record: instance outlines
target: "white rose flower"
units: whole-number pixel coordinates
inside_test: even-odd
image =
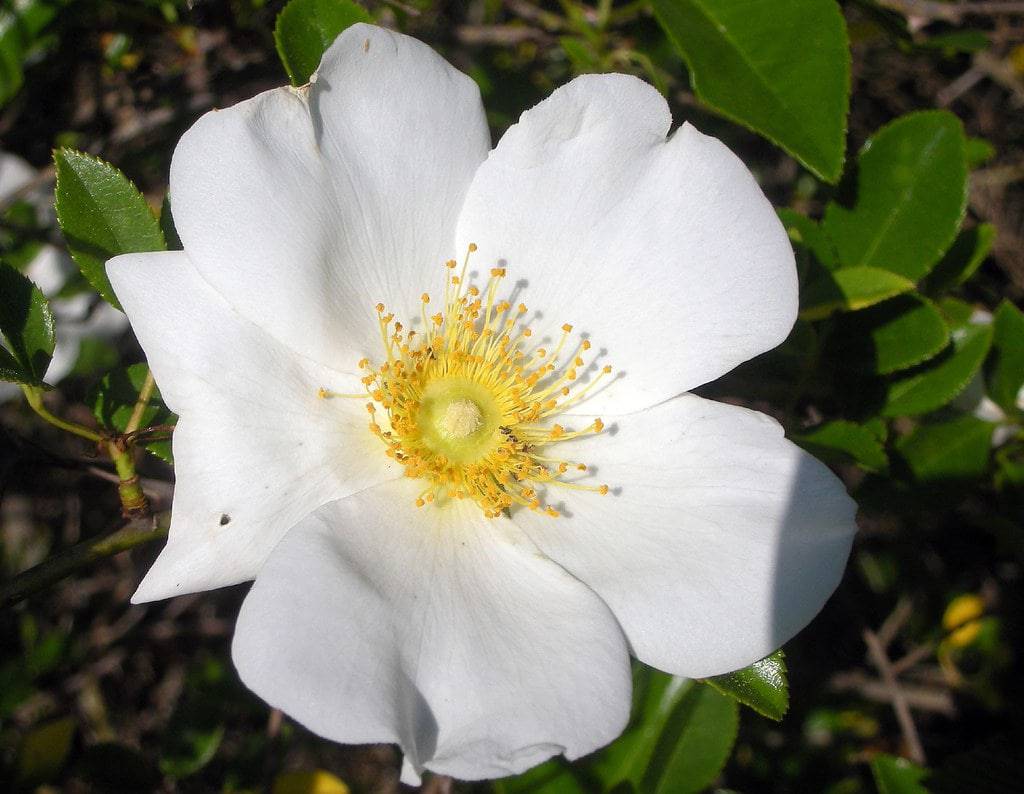
[[[257,578],[239,616],[232,654],[245,684],[315,732],[342,743],[395,742],[405,752],[404,780],[427,769],[469,780],[517,773],[558,753],[574,759],[611,741],[623,730],[630,708],[630,653],[659,669],[696,678],[741,668],[776,649],[815,616],[840,579],[854,532],[854,504],[828,469],[784,439],[779,424],[758,413],[685,393],[783,341],[797,316],[796,273],[788,237],[750,173],[724,145],[686,125],[666,138],[672,120],[663,97],[638,79],[621,75],[581,76],[523,115],[492,150],[477,87],[422,43],[384,29],[355,24],[330,47],[309,87],[278,89],[200,119],[179,142],[169,176],[183,252],[129,255],[112,260],[108,269],[169,406],[181,417],[174,437],[177,483],[168,544],[134,596],[140,602]]]

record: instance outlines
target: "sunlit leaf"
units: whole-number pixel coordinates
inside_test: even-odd
[[[357,22],[370,22],[371,18],[366,9],[351,0],[291,0],[278,15],[274,32],[274,36],[279,56],[293,84],[297,86],[305,84],[318,66],[324,52],[342,31]]]
[[[966,208],[967,180],[965,138],[959,118],[945,111],[925,111],[906,115],[879,130],[863,147],[857,161],[852,195],[845,197],[844,203],[831,202],[825,210],[824,229],[834,241],[842,266],[871,266],[886,269],[916,281],[928,273],[953,241]]]
[[[57,217],[71,253],[82,272],[99,294],[115,307],[121,308],[107,278],[105,267],[106,261],[118,254],[165,250],[166,244],[158,220],[136,187],[114,166],[90,155],[70,149],[60,149],[53,152],[56,171],[56,205]]]
[[[913,282],[892,272],[875,267],[857,266],[830,271],[818,271],[816,279],[810,281],[800,295],[801,305],[800,318],[806,320],[820,320],[838,311],[859,311],[915,288]]]
[[[939,356],[916,369],[906,373],[888,383],[882,415],[891,417],[907,415],[918,415],[935,410],[950,402],[961,392],[980,369],[992,342],[993,331],[990,325],[968,325],[954,330],[952,346]]]
[[[653,0],[656,17],[690,67],[692,88],[701,100],[724,115],[752,129],[781,146],[821,178],[834,183],[841,174],[845,148],[846,115],[848,110],[850,57],[844,20],[835,0],[791,0],[785,3],[751,3],[746,0]]]
[[[841,368],[876,374],[887,374],[915,366],[937,354],[946,347],[949,339],[949,329],[938,308],[930,301],[914,293],[909,293],[894,298],[864,311],[844,316],[833,338],[829,353]]]

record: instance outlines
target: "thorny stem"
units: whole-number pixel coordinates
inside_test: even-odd
[[[43,404],[42,397],[43,391],[40,387],[22,385],[22,389],[31,408],[42,418],[49,423],[65,431],[94,442],[98,443],[102,440],[101,435],[90,429],[74,423],[67,422],[50,413]]]
[[[125,434],[131,434],[139,429],[144,412],[153,394],[155,387],[155,382],[151,370],[148,370],[144,381],[142,385],[131,415],[124,429]]]
[[[0,608],[6,608],[33,594],[48,588],[65,577],[97,561],[135,547],[166,537],[170,513],[166,512],[151,516],[132,519],[116,530],[104,536],[81,542],[54,555],[32,568],[17,575],[0,585]]]

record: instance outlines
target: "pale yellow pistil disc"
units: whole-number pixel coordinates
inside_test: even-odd
[[[517,505],[558,517],[559,512],[542,498],[554,486],[607,494],[608,485],[585,485],[574,481],[589,468],[583,463],[561,459],[552,451],[558,444],[583,435],[601,433],[605,425],[598,418],[583,428],[569,429],[551,420],[559,413],[581,402],[612,368],[604,366],[582,386],[577,374],[587,371],[591,343],[584,339],[568,347],[572,326],[562,326],[563,338],[551,349],[532,345],[532,333],[525,321],[528,307],[496,298],[505,268],[493,268],[484,289],[467,283],[468,253],[460,274],[446,277],[443,310],[428,316],[429,294],[422,294],[421,328],[409,330],[380,304],[376,305],[386,360],[379,364],[361,360],[371,430],[385,445],[386,454],[404,467],[406,476],[422,480],[425,488],[415,502],[419,505],[450,499],[472,499],[492,518]],[[321,397],[348,396],[321,390]],[[452,260],[445,265],[453,271],[457,264]]]
[[[479,461],[495,448],[499,440],[497,431],[502,417],[500,409],[487,387],[463,377],[451,376],[432,379],[424,385],[416,400],[416,428],[424,446],[430,451],[452,463],[471,464]]]
[[[461,441],[477,432],[483,425],[483,419],[481,409],[473,401],[466,399],[458,399],[448,404],[438,427],[441,434],[452,441]]]

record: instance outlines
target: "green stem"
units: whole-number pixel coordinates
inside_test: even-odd
[[[83,426],[65,421],[51,414],[44,405],[42,399],[43,391],[40,387],[22,385],[22,389],[30,406],[39,416],[49,423],[65,431],[97,443],[101,440],[100,434]]]
[[[131,447],[113,441],[108,443],[108,454],[113,462],[119,478],[118,490],[122,506],[122,512],[125,517],[145,515],[149,509],[148,501],[141,487],[139,478],[136,472]]]
[[[126,435],[134,432],[139,429],[144,412],[152,396],[155,389],[155,382],[151,370],[147,370],[147,373],[131,415],[124,429]]]
[[[166,537],[170,513],[166,512],[150,517],[133,519],[117,530],[104,536],[79,543],[54,555],[32,568],[17,575],[0,585],[0,608],[5,608],[49,587],[75,572],[97,561],[143,544],[149,543]]]

